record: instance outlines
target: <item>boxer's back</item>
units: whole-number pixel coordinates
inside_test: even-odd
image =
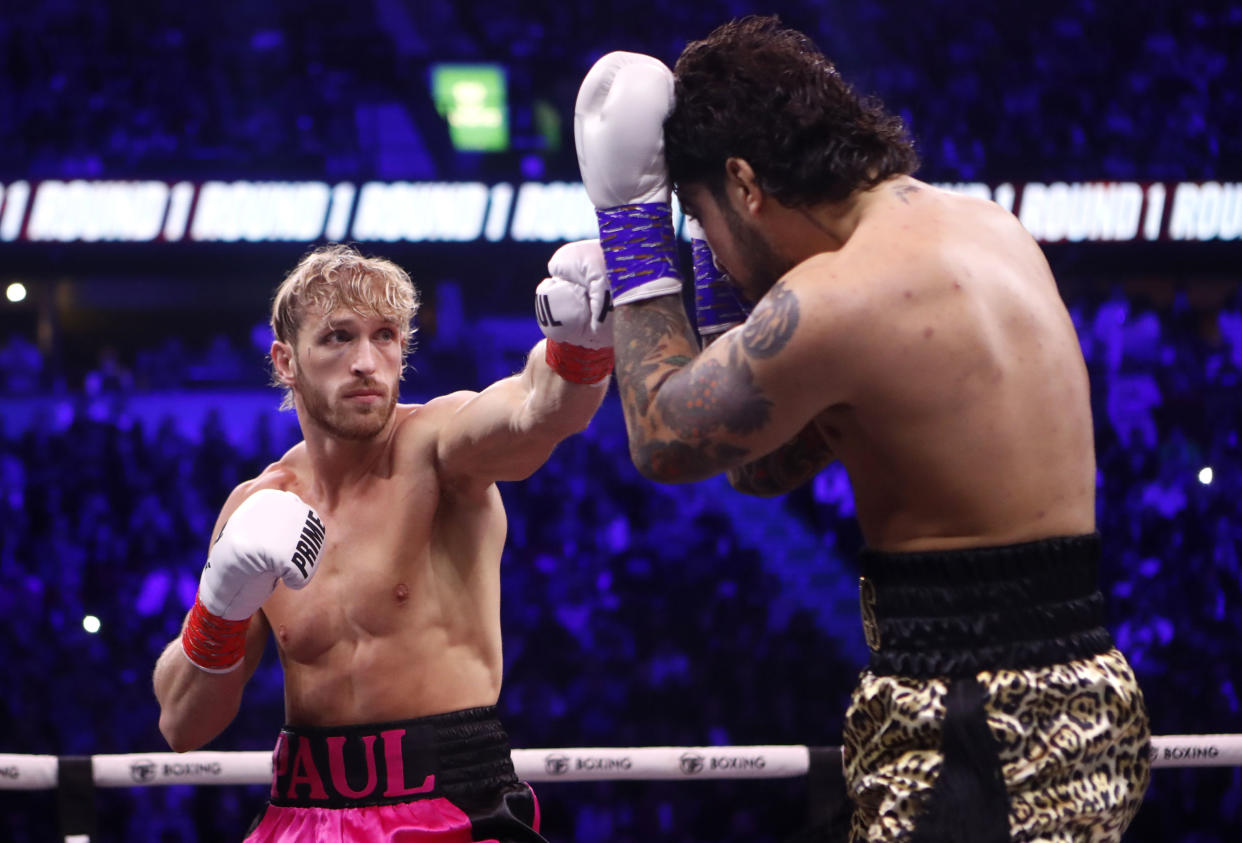
[[[831,282],[850,277],[851,293],[865,301],[852,334],[859,352],[852,364],[850,400],[828,409],[817,419],[852,478],[859,520],[869,545],[883,550],[907,550],[1005,543],[1094,530],[1095,460],[1087,373],[1076,335],[1042,252],[1014,217],[991,203],[957,196],[905,178],[886,185],[844,250],[804,262],[791,275],[811,274]]]
[[[333,500],[324,497],[307,481],[296,450],[281,461],[285,468],[274,482],[293,490],[314,506],[326,524],[328,537],[314,581],[299,593],[279,588],[264,606],[284,667],[287,717],[292,724],[309,725],[392,721],[495,703],[500,688],[499,564],[507,523],[495,485],[463,497],[445,485],[434,464],[435,425],[435,408],[422,408],[400,407],[393,440],[384,457]]]

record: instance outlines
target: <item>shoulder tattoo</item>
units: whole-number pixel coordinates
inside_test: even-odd
[[[772,357],[785,348],[797,327],[799,320],[799,307],[797,295],[782,282],[778,282],[768,293],[751,314],[743,328],[741,340],[744,349],[751,357],[762,358]]]
[[[903,204],[909,204],[908,196],[920,192],[920,187],[915,185],[903,184],[895,188],[896,195],[901,200]]]

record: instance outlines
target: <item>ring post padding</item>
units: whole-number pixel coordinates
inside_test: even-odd
[[[58,759],[57,772],[58,816],[62,834],[66,839],[89,840],[97,831],[97,815],[92,756],[63,756]]]
[[[843,752],[841,747],[810,747],[808,777],[808,825],[814,827],[834,825],[849,809],[844,773]]]

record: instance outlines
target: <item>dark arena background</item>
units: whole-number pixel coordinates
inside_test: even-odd
[[[383,0],[7,2],[0,13],[0,503],[0,753],[64,756],[162,752],[151,669],[192,601],[212,524],[227,494],[300,438],[267,381],[268,307],[273,288],[311,245],[341,239],[406,266],[427,299],[402,397],[412,402],[514,373],[538,336],[532,293],[559,244],[596,234],[573,154],[572,109],[578,86],[594,59],[615,48],[649,53],[671,64],[685,44],[736,14],[771,11],[811,35],[859,90],[877,95],[906,119],[922,156],[921,179],[988,197],[1013,210],[1045,248],[1077,327],[1092,378],[1098,461],[1098,516],[1110,626],[1142,682],[1156,735],[1242,733],[1242,596],[1240,592],[1242,344],[1242,3],[1057,0],[1032,4],[707,0],[681,4]],[[846,474],[836,465],[787,497],[761,501],[734,494],[724,480],[674,488],[645,482],[629,462],[615,392],[586,433],[565,442],[531,480],[502,486],[511,522],[502,571],[506,679],[499,706],[516,748],[838,744],[848,693],[865,659],[856,595],[858,534]],[[784,841],[802,827],[811,797],[805,777],[773,780],[539,783],[545,833],[553,841]],[[172,786],[98,789],[96,841],[239,841],[266,797],[264,785]],[[1242,840],[1242,769],[1217,766],[1158,770],[1127,842]],[[282,721],[281,671],[270,646],[233,725],[206,749],[269,751]],[[0,841],[62,838],[58,791],[0,789]],[[20,776],[19,768],[0,763],[0,786]]]

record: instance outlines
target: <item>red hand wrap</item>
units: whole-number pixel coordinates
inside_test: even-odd
[[[239,666],[244,657],[246,633],[251,619],[227,620],[213,614],[203,606],[197,596],[181,638],[183,649],[188,659],[198,667],[207,671],[219,673],[229,672]]]
[[[593,349],[547,339],[545,358],[549,366],[562,377],[571,382],[581,384],[594,384],[608,376],[614,365],[614,352],[612,347]]]

